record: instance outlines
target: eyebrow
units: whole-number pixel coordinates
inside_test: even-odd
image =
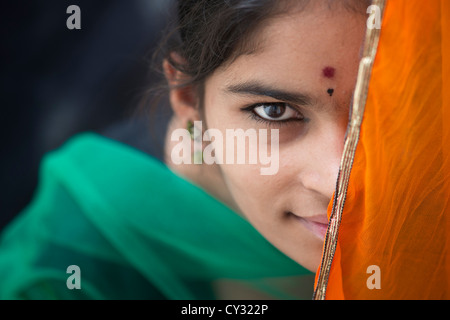
[[[307,94],[299,93],[295,92],[291,92],[271,87],[257,81],[243,82],[245,83],[234,84],[227,86],[225,90],[228,92],[242,95],[263,96],[270,97],[281,101],[288,102],[303,106],[307,105],[311,105],[313,100],[311,96]]]

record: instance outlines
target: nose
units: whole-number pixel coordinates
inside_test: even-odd
[[[307,150],[303,169],[300,173],[300,177],[303,187],[309,191],[320,194],[328,201],[331,199],[335,190],[344,144],[346,124],[342,123],[328,123],[318,128],[311,130],[307,139],[307,149],[303,148],[303,152]]]

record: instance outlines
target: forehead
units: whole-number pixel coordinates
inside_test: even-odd
[[[344,69],[359,59],[359,49],[365,28],[365,16],[340,8],[331,8],[316,1],[314,5],[310,5],[302,10],[292,10],[262,22],[260,27],[252,36],[251,41],[258,44],[256,48],[249,53],[240,56],[231,62],[216,70],[215,75],[221,76],[223,81],[232,81],[248,77],[271,78],[275,81],[287,82],[285,77],[289,77],[290,81],[300,85],[310,76],[314,74],[320,75],[326,66],[333,66],[337,71]],[[340,76],[338,71],[335,76]]]
[[[229,60],[222,66],[226,67],[238,57],[242,55],[246,55],[257,54],[266,49],[268,45],[272,45],[278,41],[276,40],[285,41],[296,40],[302,33],[303,45],[310,43],[310,37],[304,37],[310,35],[323,43],[327,43],[327,36],[333,37],[335,32],[343,29],[348,22],[362,21],[362,19],[366,19],[365,10],[360,10],[348,5],[348,0],[333,1],[325,0],[303,0],[287,1],[279,0],[278,4],[273,9],[272,14],[263,18],[251,32],[242,34],[242,40],[235,49]],[[350,30],[354,25],[354,23],[349,26]]]

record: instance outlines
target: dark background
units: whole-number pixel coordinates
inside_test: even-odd
[[[2,5],[0,14],[1,50],[0,94],[1,100],[1,117],[0,230],[29,203],[37,184],[39,164],[44,154],[59,147],[69,138],[78,132],[91,131],[113,135],[127,135],[136,140],[144,137],[148,132],[136,123],[148,125],[146,110],[138,109],[138,105],[147,90],[161,80],[160,76],[151,71],[150,58],[172,14],[173,5],[171,0],[79,0],[75,1],[55,0],[35,0],[31,1],[10,1]],[[78,5],[81,10],[81,30],[69,30],[66,26],[66,21],[69,16],[66,12],[68,5]],[[136,142],[145,148],[146,140]]]

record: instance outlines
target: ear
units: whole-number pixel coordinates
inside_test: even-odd
[[[171,88],[169,94],[171,106],[176,117],[181,121],[185,123],[189,120],[194,121],[200,119],[198,109],[198,99],[196,91],[193,85],[191,85],[180,87],[176,86],[189,79],[185,74],[178,70],[166,59],[163,62],[163,68],[167,82]],[[171,58],[173,59],[178,63],[183,62],[180,56],[172,52]]]

